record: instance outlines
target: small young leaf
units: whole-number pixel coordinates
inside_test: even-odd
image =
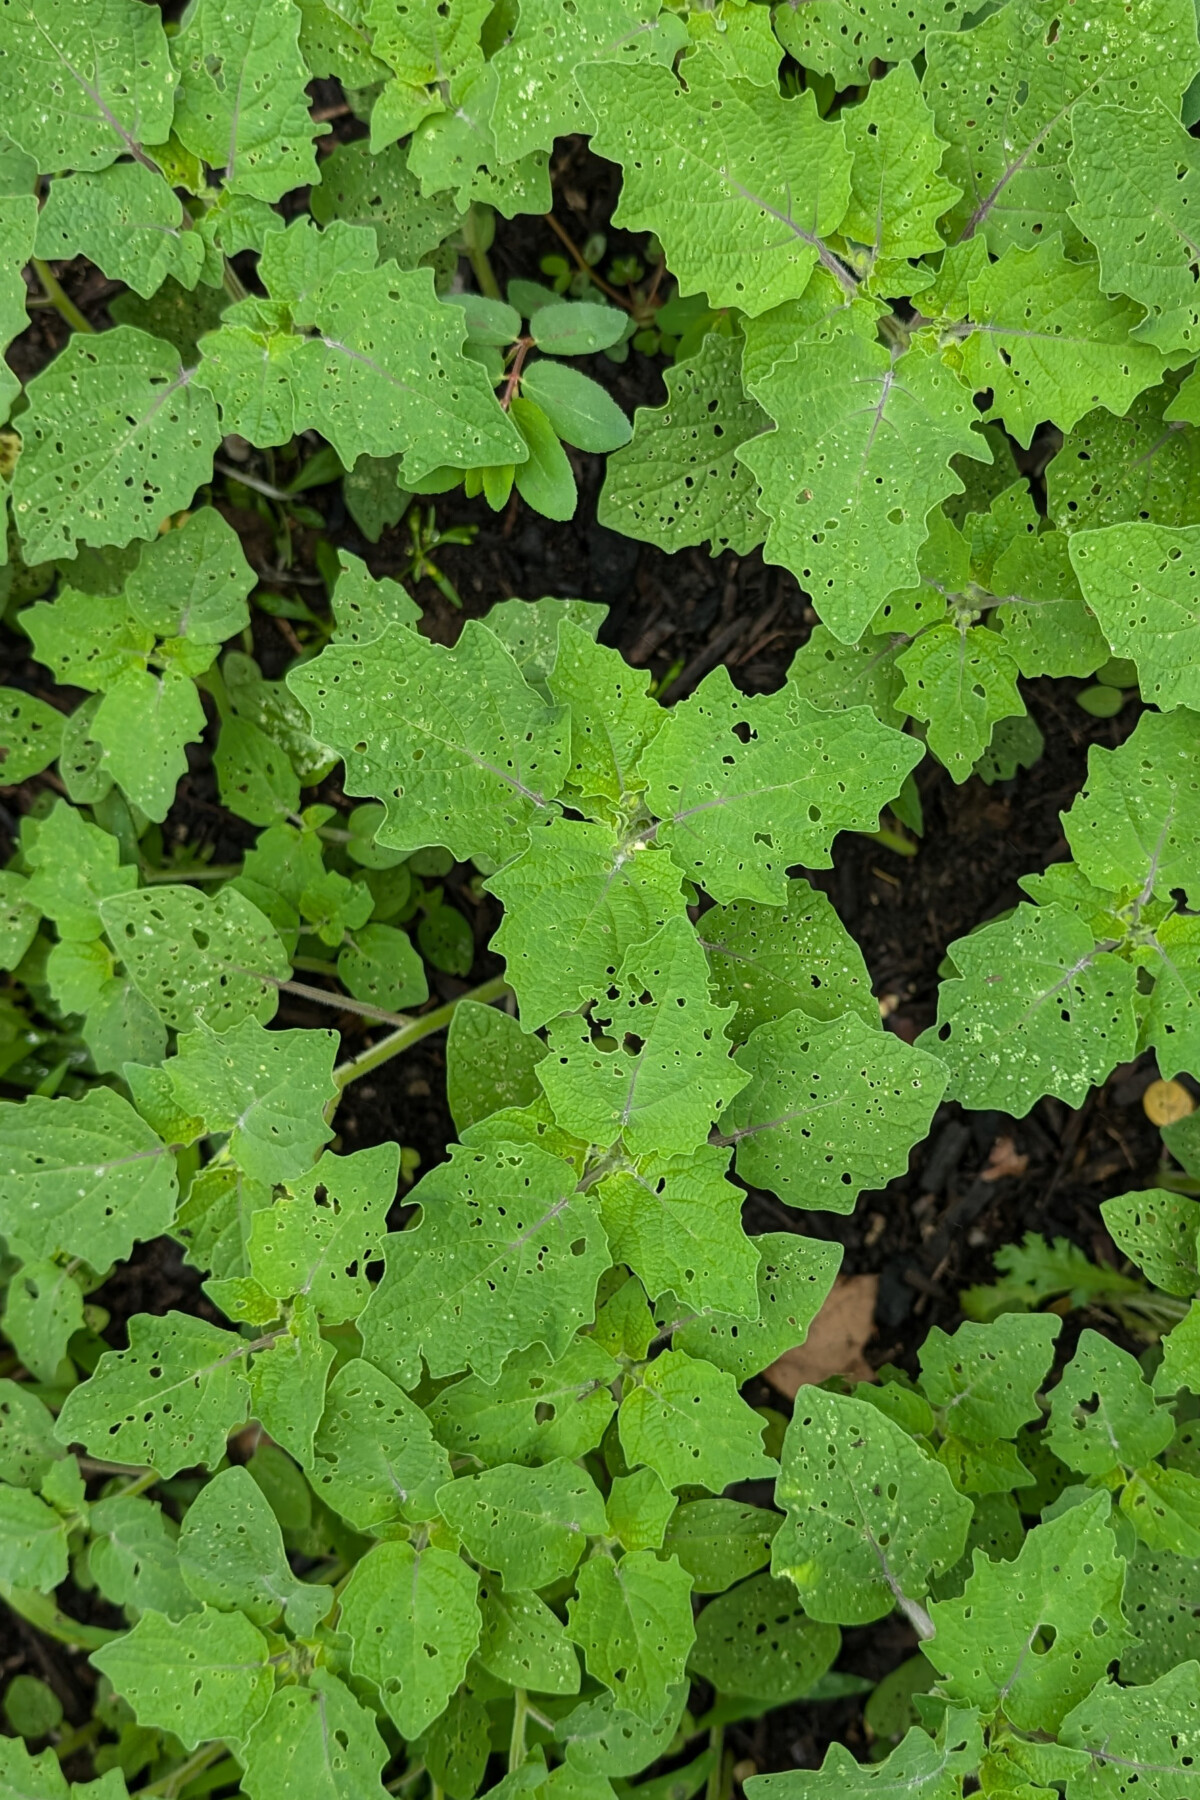
[[[563,521],[573,518],[578,498],[573,470],[555,430],[543,409],[525,395],[514,395],[509,406],[510,415],[520,431],[527,450],[527,460],[516,467],[514,479],[519,494],[533,510],[552,520]]]
[[[1170,1410],[1159,1405],[1132,1355],[1088,1328],[1081,1335],[1076,1351],[1050,1398],[1051,1412],[1047,1443],[1068,1466],[1089,1475],[1106,1475],[1120,1464],[1128,1468],[1150,1462],[1170,1441],[1176,1427]]]
[[[553,432],[567,443],[585,452],[600,453],[615,450],[630,440],[631,428],[623,411],[598,383],[569,366],[552,362],[538,361],[527,366],[522,375],[522,391],[526,399],[535,403],[546,417]]]
[[[201,1602],[224,1611],[239,1611],[258,1626],[270,1626],[284,1613],[289,1627],[299,1637],[309,1637],[334,1602],[331,1588],[298,1582],[287,1562],[279,1525],[262,1490],[244,1467],[230,1467],[217,1474],[199,1493],[185,1516],[178,1547],[180,1571],[189,1591]]]
[[[613,306],[591,302],[553,302],[539,309],[531,319],[530,334],[538,348],[547,354],[562,356],[583,355],[603,350],[615,344],[626,334],[627,315]]]

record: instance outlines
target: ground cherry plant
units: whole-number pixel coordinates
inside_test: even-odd
[[[5,1689],[0,1788],[21,1800],[236,1793],[253,1800],[729,1798],[727,1726],[871,1685],[838,1669],[842,1629],[898,1616],[919,1645],[867,1701],[876,1763],[835,1744],[823,1768],[750,1779],[750,1800],[868,1795],[1193,1796],[1200,1739],[1199,1132],[1170,1127],[1171,1184],[1104,1202],[1126,1273],[1034,1235],[1004,1251],[955,1332],[930,1331],[914,1371],[802,1386],[789,1418],[747,1384],[803,1338],[834,1284],[841,1248],[802,1227],[900,1176],[943,1099],[1020,1118],[1045,1096],[1076,1108],[1119,1066],[1151,1050],[1165,1079],[1200,1073],[1200,253],[1200,56],[1194,0],[781,0],[190,0],[0,0],[0,299],[5,628],[14,684],[0,688],[0,774],[14,811],[13,855],[0,873],[0,1287],[0,1597],[50,1656],[86,1658],[94,1716],[67,1727],[53,1687],[24,1672]],[[337,542],[316,497],[335,493],[365,549],[404,522],[413,578],[460,598],[434,558],[472,529],[436,523],[443,494],[570,520],[584,456],[603,458],[600,523],[665,550],[757,551],[795,576],[818,619],[777,692],[746,696],[719,665],[675,705],[601,639],[605,608],[572,598],[504,599],[435,644],[407,587]],[[918,847],[917,765],[1011,782],[1043,748],[1019,682],[1072,679],[1092,715],[1143,709],[1062,814],[1068,857],[1024,878],[1026,902],[945,948],[937,1021],[912,1045],[885,1028],[862,953],[807,872],[831,868],[840,832]],[[616,166],[633,256],[574,241],[502,291],[490,252],[522,215],[551,213],[554,145],[574,135]],[[420,1179],[399,1142],[347,1149],[338,1128],[347,1089],[441,1031],[455,1143]],[[162,1239],[195,1275],[196,1304],[114,1326],[96,1293]],[[226,864],[164,829],[197,746],[246,853]],[[631,355],[661,358],[666,399],[627,418],[602,378]],[[318,533],[302,599],[262,593],[264,538],[287,576],[298,531]],[[264,607],[283,623],[291,666],[263,672],[252,625]],[[482,984],[462,884],[499,919]],[[358,1031],[275,1023],[287,995]],[[1058,1345],[1080,1295],[1115,1325]],[[781,1230],[746,1233],[746,1190],[772,1195]]]

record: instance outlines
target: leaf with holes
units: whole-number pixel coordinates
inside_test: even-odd
[[[951,1567],[962,1554],[972,1513],[971,1501],[954,1490],[948,1472],[887,1416],[863,1400],[802,1386],[785,1436],[776,1496],[788,1516],[773,1540],[771,1571],[795,1582],[809,1617],[848,1624],[865,1623],[920,1601],[929,1591],[930,1577]]]
[[[390,1235],[385,1243],[386,1272],[358,1322],[366,1356],[408,1388],[419,1379],[422,1354],[432,1375],[453,1374],[469,1366],[487,1381],[498,1380],[506,1355],[542,1342],[553,1357],[563,1356],[576,1329],[594,1316],[596,1282],[610,1262],[594,1196],[579,1192],[573,1167],[537,1148],[500,1144],[474,1150],[456,1146],[449,1161],[426,1175],[409,1197],[423,1208],[419,1227]]]

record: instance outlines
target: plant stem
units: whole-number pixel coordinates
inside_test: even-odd
[[[410,1026],[415,1022],[410,1016],[393,1012],[353,999],[340,992],[333,992],[300,982],[264,976],[260,977],[281,992],[291,994],[340,1011],[353,1013],[375,1023],[388,1023],[400,1028]]]
[[[489,259],[486,248],[478,240],[480,216],[477,206],[471,205],[463,223],[462,239],[474,274],[481,291],[486,297],[497,300],[503,300],[502,291]]]
[[[103,1727],[100,1719],[93,1717],[83,1724],[65,1733],[53,1746],[57,1758],[62,1762],[93,1741],[99,1734]]]
[[[349,1083],[402,1053],[427,1036],[448,1026],[460,1004],[465,1000],[485,1004],[507,995],[510,990],[506,977],[497,976],[429,1013],[418,1017],[335,1069],[333,1078],[340,1093]],[[330,1105],[336,1108],[336,1099]]]
[[[96,330],[66,293],[46,262],[35,257],[31,259],[31,264],[47,298],[66,323],[74,330],[93,335]]]
[[[120,1636],[121,1632],[84,1624],[69,1617],[60,1611],[51,1597],[15,1587],[6,1581],[0,1581],[0,1597],[21,1617],[47,1636],[73,1649],[93,1651]]]
[[[878,842],[894,853],[910,858],[916,856],[918,851],[917,844],[896,830],[881,825],[875,832],[865,832],[860,834]]]
[[[526,1691],[519,1687],[514,1690],[514,1714],[508,1761],[508,1771],[510,1776],[522,1767],[526,1758],[526,1725],[528,1714],[528,1700]]]
[[[214,459],[213,466],[215,471],[269,498],[285,504],[294,498],[281,489],[243,470],[238,469],[218,459]]]
[[[542,216],[568,251],[582,273],[624,311],[631,314],[635,310],[630,301],[595,272],[587,262],[570,236],[550,211]]]
[[[200,864],[174,868],[152,869],[142,869],[141,874],[144,885],[186,882],[222,881],[233,879],[242,874],[243,866],[239,864]]]
[[[713,1763],[708,1775],[706,1787],[706,1800],[722,1800],[723,1791],[724,1729],[723,1725],[715,1725],[710,1732],[710,1748],[713,1753]]]
[[[168,1775],[138,1791],[141,1797],[160,1795],[170,1797],[177,1794],[181,1785],[226,1754],[226,1747],[224,1741],[215,1741],[204,1746]]]

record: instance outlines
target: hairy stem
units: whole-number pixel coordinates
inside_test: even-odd
[[[0,1597],[21,1617],[47,1636],[74,1649],[93,1651],[124,1633],[82,1623],[61,1612],[50,1597],[0,1581]]]
[[[94,335],[95,329],[66,293],[47,263],[41,259],[34,257],[30,262],[47,298],[53,307],[73,330]]]
[[[526,1758],[526,1726],[528,1715],[528,1700],[526,1691],[519,1687],[514,1690],[514,1713],[508,1763],[508,1771],[510,1776],[522,1767]]]
[[[140,1797],[157,1795],[166,1796],[170,1800],[187,1781],[226,1754],[226,1745],[222,1740],[205,1745],[169,1774],[158,1781],[139,1790]]]

